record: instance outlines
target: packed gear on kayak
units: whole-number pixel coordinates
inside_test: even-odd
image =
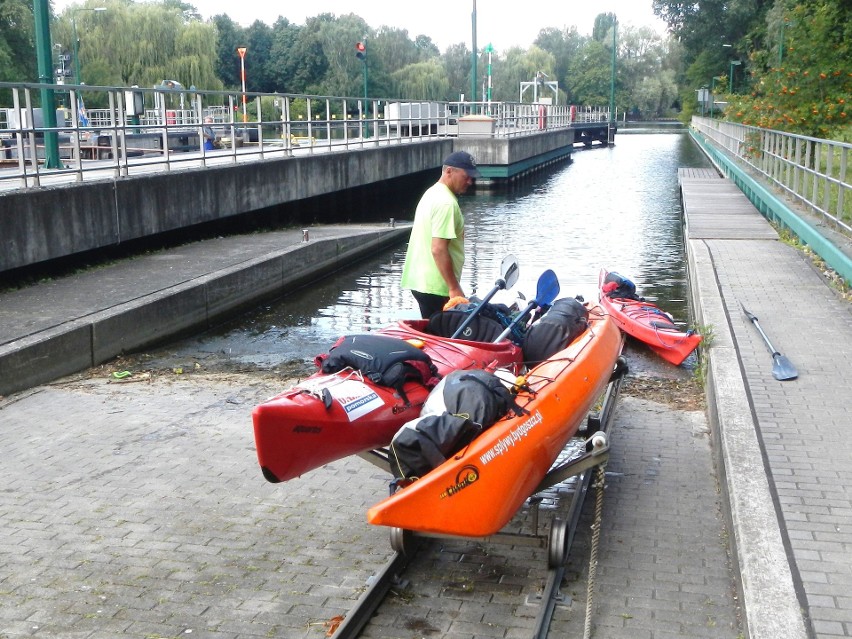
[[[391,469],[395,477],[409,479],[422,476],[470,443],[474,438],[512,410],[519,415],[523,412],[504,383],[494,374],[481,370],[455,371],[446,376],[430,394],[425,403],[420,417],[405,424],[392,439],[389,458]]]
[[[555,301],[543,316],[527,330],[522,344],[525,363],[530,367],[534,366],[543,361],[564,348],[580,335],[588,325],[589,311],[583,303],[575,298],[563,298]]]
[[[346,368],[351,368],[360,372],[373,383],[396,389],[405,400],[403,387],[406,382],[414,380],[432,389],[439,382],[438,371],[428,354],[404,340],[387,336],[366,334],[341,337],[329,351],[330,353],[317,356],[315,362],[322,372],[328,374],[338,372]]]
[[[607,297],[612,298],[627,299],[641,301],[645,299],[637,295],[635,284],[629,279],[615,272],[609,272],[605,277],[601,290]]]
[[[512,325],[513,319],[519,312],[516,303],[511,306],[500,303],[483,303],[474,296],[469,301],[457,303],[447,310],[433,314],[429,319],[429,332],[440,336],[451,337],[456,329],[461,325],[470,313],[477,311],[476,317],[458,338],[470,341],[494,341],[508,325],[513,327],[507,338],[519,345],[522,343],[526,328],[521,324]]]

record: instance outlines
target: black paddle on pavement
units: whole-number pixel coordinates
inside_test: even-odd
[[[797,378],[798,374],[796,369],[788,359],[774,348],[763,330],[758,323],[758,318],[747,310],[741,302],[740,304],[745,314],[758,330],[769,349],[772,354],[773,360],[773,367],[772,371],[774,378],[780,381],[792,380]]]
[[[498,291],[504,289],[508,290],[517,282],[519,275],[519,266],[516,258],[512,255],[507,255],[503,260],[501,264],[501,277],[496,280],[494,288],[489,292],[479,305],[469,314],[465,320],[452,335],[450,339],[458,339],[461,334],[470,324],[476,316],[482,309]]]

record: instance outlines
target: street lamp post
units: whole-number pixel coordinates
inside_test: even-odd
[[[471,88],[471,93],[472,101],[476,103],[477,89],[477,59],[478,55],[477,46],[477,19],[476,0],[473,0],[471,19],[472,25],[472,55]]]
[[[714,76],[711,81],[710,101],[710,117],[713,118],[715,101],[715,87],[716,81],[721,79],[721,76]]]
[[[489,113],[490,115],[490,106],[492,95],[492,55],[494,51],[494,48],[490,42],[483,50],[488,54],[487,75],[487,86],[486,99],[488,103]]]
[[[247,47],[238,47],[237,51],[240,57],[241,69],[242,102],[243,122],[247,123],[247,107],[246,84],[245,64],[244,61]]]
[[[71,15],[73,44],[73,49],[75,76],[75,84],[81,84],[81,75],[79,57],[79,40],[76,23],[76,14],[83,11],[89,11],[98,12],[107,11],[106,7],[96,7],[94,8],[85,8],[74,10]]]
[[[37,63],[40,83],[44,85],[53,85],[53,76],[52,52],[49,21],[50,15],[48,0],[35,0],[34,5],[35,32]],[[44,131],[45,168],[63,168],[59,155],[58,135],[56,131]],[[43,121],[45,129],[52,129],[56,127],[56,113],[54,91],[50,88],[44,88],[40,90]],[[33,158],[34,164],[38,158]]]
[[[617,28],[617,17],[613,15],[612,30],[612,46],[611,69],[611,80],[609,108],[610,112],[608,131],[608,144],[614,143],[614,137],[616,124],[615,121],[615,91],[616,69]]]
[[[742,64],[740,60],[730,60],[729,87],[729,94],[733,94],[733,72],[734,66],[738,66]]]
[[[780,28],[779,51],[778,60],[778,64],[780,70],[783,61],[784,43],[784,35],[785,27],[793,25],[792,23],[785,18],[781,22]]]

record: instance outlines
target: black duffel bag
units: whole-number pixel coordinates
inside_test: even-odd
[[[530,327],[527,331],[522,345],[525,363],[530,367],[537,365],[566,347],[585,331],[588,325],[589,312],[583,303],[574,298],[563,298],[555,301],[549,310],[543,315],[541,319]]]
[[[420,417],[405,424],[396,434],[391,443],[390,466],[395,477],[408,479],[422,476],[468,445],[478,435],[512,410],[517,414],[522,413],[510,392],[495,375],[481,370],[453,371],[430,393]]]

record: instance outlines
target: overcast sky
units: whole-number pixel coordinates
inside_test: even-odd
[[[464,42],[470,47],[472,32],[472,11],[474,0],[344,0],[305,0],[299,1],[249,0],[245,3],[226,0],[189,0],[205,18],[224,13],[244,27],[258,19],[271,26],[280,15],[297,24],[304,24],[306,18],[323,13],[342,15],[354,13],[360,16],[374,29],[384,25],[406,29],[412,39],[419,34],[426,34],[444,51],[448,45]],[[498,52],[517,46],[529,48],[541,28],[576,25],[579,32],[587,35],[591,33],[595,16],[604,12],[614,12],[621,23],[636,26],[650,26],[662,33],[664,25],[653,15],[652,0],[541,0],[534,2],[499,0],[477,0],[477,46],[482,49],[490,42]],[[80,0],[54,0],[54,8],[58,13],[70,4],[81,4]]]

